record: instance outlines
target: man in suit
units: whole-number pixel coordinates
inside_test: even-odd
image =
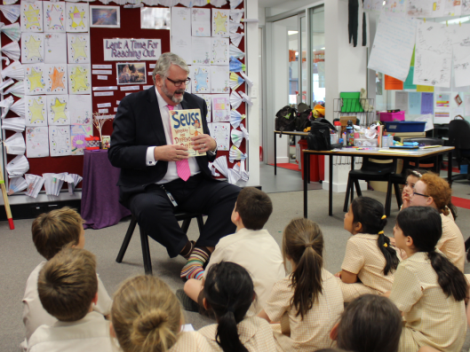
[[[221,237],[235,232],[235,227],[231,221],[231,214],[239,192],[239,187],[213,179],[207,162],[215,160],[217,143],[210,135],[206,120],[207,110],[206,101],[196,95],[185,93],[185,86],[190,83],[189,69],[183,59],[173,53],[163,53],[159,59],[153,72],[154,87],[127,96],[121,100],[113,125],[111,144],[108,155],[112,165],[121,169],[118,185],[120,189],[120,202],[131,210],[137,218],[141,230],[166,247],[170,257],[181,255],[189,260],[182,270],[181,277],[192,278],[202,278],[203,266]],[[171,144],[170,111],[174,109],[200,109],[204,134],[192,137],[193,148],[200,152],[206,152],[206,156],[190,157],[186,148],[180,145]],[[180,210],[191,212],[198,212],[209,215],[197,243],[189,241],[174,217],[174,209],[177,205]]]

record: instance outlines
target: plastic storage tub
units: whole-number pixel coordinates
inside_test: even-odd
[[[377,147],[377,139],[356,138],[358,139],[354,139],[354,145],[360,147]]]
[[[380,121],[383,122],[400,121],[404,121],[405,119],[405,111],[401,111],[392,113],[384,112],[380,112]]]
[[[400,132],[424,132],[426,123],[425,121],[396,121],[392,122],[385,122],[386,127],[385,127],[387,132],[389,133]]]

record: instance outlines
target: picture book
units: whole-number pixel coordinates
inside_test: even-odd
[[[170,111],[171,115],[171,131],[173,144],[178,144],[188,148],[189,156],[192,157],[206,155],[206,152],[200,153],[192,148],[191,138],[204,133],[203,131],[201,113],[199,109],[190,109],[188,110],[174,110]]]

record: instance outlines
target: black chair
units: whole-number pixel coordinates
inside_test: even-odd
[[[456,147],[452,154],[456,159],[460,170],[460,167],[463,160],[470,161],[470,126],[469,122],[463,119],[455,119],[450,121],[449,128],[449,145]],[[452,181],[457,180],[468,179],[468,173],[466,174],[458,174],[452,176]],[[448,167],[452,167],[452,162],[450,159]]]
[[[189,228],[192,219],[196,217],[200,233],[204,224],[202,214],[198,213],[191,213],[175,210],[175,216],[178,221],[183,221],[181,227],[184,233],[186,234]],[[143,232],[140,228],[140,233],[142,252],[144,264],[145,274],[148,275],[152,275],[152,266],[148,239],[148,235],[143,233]],[[116,260],[116,262],[121,263],[129,244],[137,224],[137,218],[133,215],[132,215],[130,223]]]

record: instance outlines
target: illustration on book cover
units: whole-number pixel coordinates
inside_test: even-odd
[[[189,156],[191,157],[207,155],[205,151],[201,153],[192,148],[191,138],[200,135],[204,133],[202,123],[201,113],[199,109],[190,109],[186,110],[174,110],[170,111],[171,115],[171,129],[173,144],[178,144],[188,148]]]

